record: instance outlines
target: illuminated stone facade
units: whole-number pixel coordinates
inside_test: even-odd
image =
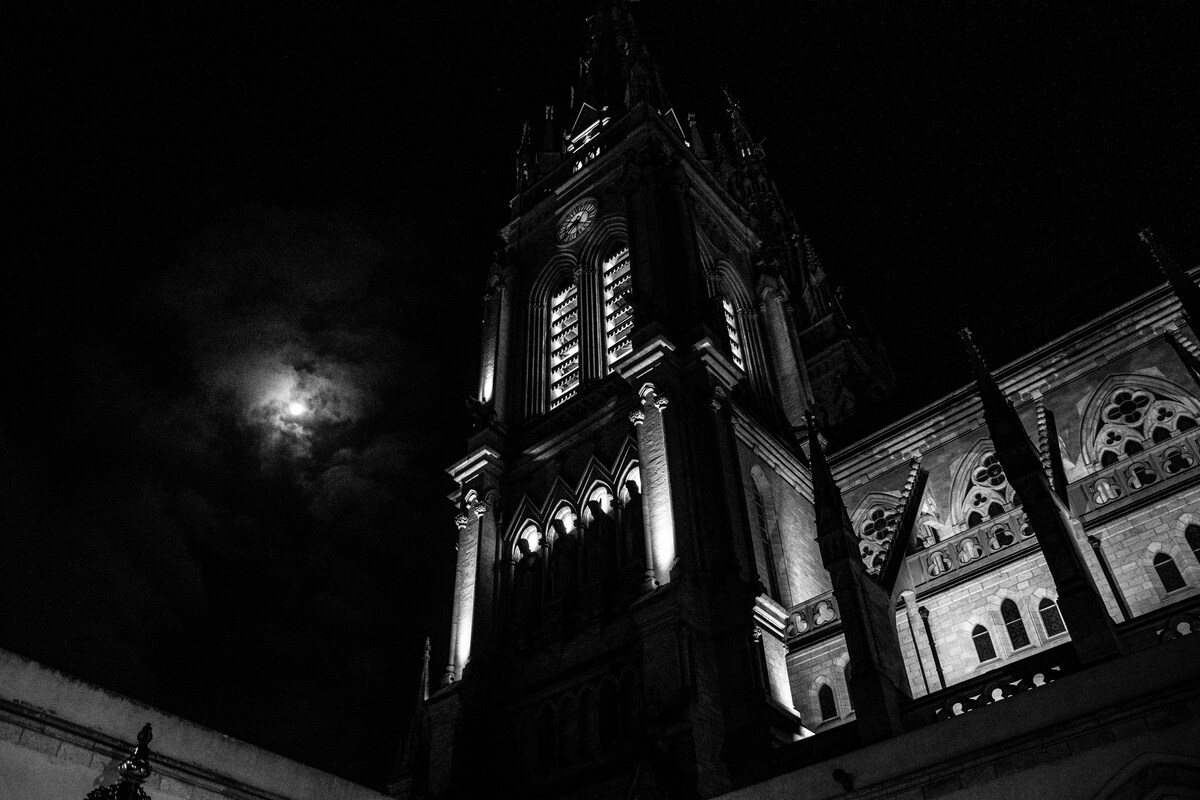
[[[918,412],[821,459],[814,424],[835,425],[889,390],[892,380],[878,344],[853,335],[812,245],[783,204],[734,101],[727,134],[706,140],[692,116],[684,130],[622,2],[593,17],[588,61],[566,131],[558,131],[549,112],[540,150],[525,139],[504,250],[488,275],[476,430],[464,459],[454,466],[459,537],[450,657],[438,689],[419,706],[392,793],[399,797],[623,797],[767,796],[793,779],[788,796],[834,796],[872,784],[871,796],[1004,795],[1004,776],[1021,773],[1021,793],[1030,795],[1043,747],[1082,771],[1088,746],[1065,744],[1036,726],[1073,725],[1109,748],[1107,772],[1092,771],[1089,795],[1046,789],[1040,796],[1092,796],[1127,764],[1164,765],[1173,781],[1198,774],[1183,742],[1196,740],[1199,688],[1180,663],[1198,644],[1188,638],[1200,600],[1200,403],[1192,337],[1167,289],[1147,294],[998,371]],[[1144,693],[1122,671],[1156,664],[1153,709],[1176,697],[1173,716],[1142,720],[1088,694],[1089,679],[1120,686],[1121,702],[1136,706]],[[859,764],[868,755],[909,760],[880,767]],[[1116,733],[1104,715],[1129,723]],[[1038,696],[1062,700],[1041,710]]]

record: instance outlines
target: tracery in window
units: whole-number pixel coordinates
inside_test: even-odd
[[[602,269],[605,330],[606,363],[611,371],[615,362],[628,353],[632,347],[631,333],[634,322],[629,297],[632,291],[631,270],[629,250],[626,246],[604,262]]]
[[[1187,524],[1185,531],[1185,538],[1187,542],[1198,562],[1200,562],[1200,525],[1192,524]]]
[[[865,566],[870,574],[878,574],[882,568],[897,530],[901,510],[897,505],[878,503],[870,508],[858,526],[858,533],[860,541],[859,550]]]
[[[972,639],[978,658],[981,663],[997,658],[996,651],[989,632],[986,627],[977,624],[972,631]]]
[[[1185,587],[1186,585],[1178,566],[1171,556],[1160,551],[1154,556],[1152,564],[1165,591],[1169,593]]]
[[[1005,599],[1002,603],[1000,608],[1001,614],[1011,646],[1014,651],[1030,645],[1030,640],[1016,603],[1010,599]]]
[[[1056,601],[1046,596],[1039,602],[1038,609],[1047,638],[1052,637],[1066,632],[1066,628]]]
[[[822,720],[825,721],[837,718],[838,714],[836,703],[832,689],[828,684],[823,684],[818,691],[818,703]]]
[[[1093,450],[1101,466],[1106,467],[1125,457],[1131,456],[1168,439],[1176,434],[1197,427],[1197,416],[1193,410],[1178,399],[1157,390],[1134,384],[1125,384],[1109,391],[1099,415],[1093,439]]]
[[[982,453],[970,474],[965,495],[962,500],[962,513],[968,527],[972,527],[1006,512],[1020,504],[1015,492],[1008,483],[1003,467],[993,451],[988,450]]]
[[[727,334],[729,341],[732,359],[737,367],[744,370],[745,368],[740,335],[733,306],[729,299],[722,297],[722,303]]]
[[[580,381],[580,365],[579,296],[577,284],[573,282],[552,297],[550,312],[550,407],[555,408],[577,393]]]

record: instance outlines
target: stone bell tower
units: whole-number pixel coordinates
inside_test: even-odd
[[[472,404],[477,423],[465,457],[448,470],[458,485],[458,553],[449,654],[438,689],[423,705],[421,776],[396,781],[396,796],[694,797],[715,795],[761,775],[773,746],[796,739],[804,727],[793,707],[783,644],[786,606],[829,588],[815,539],[811,474],[794,436],[813,400],[802,357],[804,291],[777,259],[766,268],[763,207],[750,209],[734,182],[742,160],[713,161],[693,115],[684,129],[625,1],[611,0],[588,20],[588,42],[571,110],[559,117],[547,106],[540,146],[525,126],[510,220],[500,231],[505,243],[487,277],[480,380]]]

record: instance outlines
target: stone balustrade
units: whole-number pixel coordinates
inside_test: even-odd
[[[1011,555],[1035,545],[1035,536],[1022,508],[1018,507],[1004,513],[908,556],[907,562],[916,587],[925,589],[927,584],[952,582],[987,566],[1000,554]]]
[[[841,630],[841,617],[833,592],[830,590],[793,606],[789,609],[787,621],[785,625],[785,639],[789,645],[805,644]]]
[[[1085,526],[1094,525],[1122,512],[1130,506],[1186,481],[1200,480],[1200,429],[1171,438],[1141,452],[1128,456],[1073,483],[1067,489],[1072,510]]]

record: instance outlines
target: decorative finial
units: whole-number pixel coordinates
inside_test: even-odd
[[[728,109],[731,114],[737,111],[740,111],[740,105],[733,97],[727,85],[722,85],[722,91],[726,100]]]
[[[969,328],[964,327],[959,330],[959,336],[972,367],[972,369],[977,378],[984,377],[989,381],[991,380],[990,371],[985,360],[973,339],[973,335]]]
[[[1180,303],[1182,311],[1193,331],[1200,329],[1200,289],[1188,273],[1184,271],[1156,241],[1151,229],[1147,228],[1138,233],[1139,238],[1149,247],[1151,254],[1159,268],[1167,278]]]
[[[1151,228],[1147,227],[1137,234],[1139,239],[1148,246],[1156,263],[1162,271],[1166,272],[1166,268],[1163,261],[1162,254],[1152,232]]]
[[[152,772],[149,761],[150,752],[149,745],[153,736],[151,724],[147,723],[137,736],[137,744],[133,751],[118,767],[119,779],[117,783],[95,789],[86,796],[86,800],[151,800],[141,787]]]

